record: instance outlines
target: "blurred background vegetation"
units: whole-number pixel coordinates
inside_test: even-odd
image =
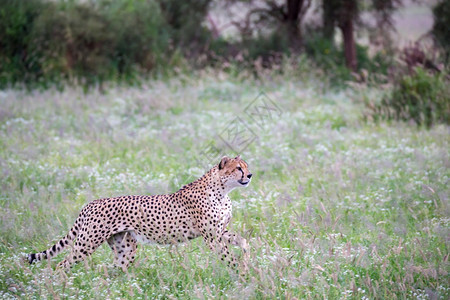
[[[302,62],[306,60],[328,79],[331,87],[346,85],[350,82],[369,84],[391,84],[393,91],[386,101],[368,104],[373,119],[413,119],[416,123],[431,125],[436,120],[448,122],[449,105],[448,90],[448,64],[450,49],[450,1],[439,0],[433,1],[434,24],[431,31],[409,44],[400,46],[394,40],[395,26],[392,18],[396,11],[412,3],[425,3],[420,0],[212,0],[186,1],[162,0],[0,0],[0,88],[15,87],[40,88],[57,87],[62,88],[68,84],[82,85],[87,88],[95,86],[102,90],[105,80],[136,85],[146,77],[164,77],[207,67],[219,68],[233,73],[249,68],[255,77],[264,70],[283,72],[283,65],[287,62],[300,70]],[[430,92],[424,85],[432,87]]]

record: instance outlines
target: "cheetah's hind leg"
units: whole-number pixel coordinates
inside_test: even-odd
[[[130,264],[134,261],[137,248],[137,241],[135,237],[129,232],[120,232],[112,236],[107,240],[108,244],[114,253],[114,263],[119,267],[125,272]]]

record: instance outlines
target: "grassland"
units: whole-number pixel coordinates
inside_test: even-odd
[[[369,89],[330,91],[321,80],[273,75],[257,80],[207,71],[193,76],[179,76],[168,81],[153,81],[138,88],[110,87],[105,94],[68,88],[64,91],[28,92],[14,90],[0,91],[0,298],[108,299],[113,298],[151,299],[204,298],[244,299],[248,298],[379,299],[446,299],[450,298],[449,271],[449,127],[440,125],[427,130],[404,123],[367,123],[362,120],[363,98],[378,98],[382,91]],[[249,275],[239,276],[218,261],[201,240],[175,247],[150,246],[140,247],[136,262],[127,274],[112,266],[112,253],[106,245],[101,246],[87,262],[79,264],[64,275],[53,270],[64,254],[48,263],[28,265],[23,258],[26,253],[44,250],[67,232],[83,205],[96,198],[132,194],[172,193],[189,179],[205,172],[198,161],[207,159],[198,154],[237,116],[249,122],[243,110],[262,90],[276,102],[283,114],[260,127],[247,123],[257,137],[240,155],[249,163],[254,176],[251,186],[230,193],[235,208],[231,228],[247,237],[252,249]],[[223,154],[235,155],[230,149],[223,148]]]

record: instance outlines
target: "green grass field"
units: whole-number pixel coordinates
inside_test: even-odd
[[[329,91],[321,80],[272,75],[258,80],[231,76],[218,72],[204,72],[193,76],[179,76],[168,81],[154,81],[139,88],[110,87],[105,95],[68,88],[64,91],[26,92],[9,90],[0,92],[0,298],[111,299],[123,298],[144,299],[206,298],[241,299],[267,298],[362,299],[450,299],[449,273],[449,127],[440,125],[427,130],[404,123],[367,123],[363,121],[363,98],[378,98],[382,91],[369,89]],[[205,148],[223,132],[237,116],[244,121],[256,138],[239,154],[247,161],[254,176],[248,188],[235,190],[230,195],[234,205],[231,229],[247,237],[251,246],[250,270],[247,276],[240,276],[222,264],[200,239],[176,247],[140,246],[135,264],[125,273],[112,265],[113,254],[107,245],[102,245],[86,263],[80,263],[65,274],[55,272],[55,267],[66,253],[50,261],[31,265],[23,259],[27,253],[46,249],[67,233],[83,205],[97,198],[133,194],[173,193],[190,179],[204,174],[203,164],[213,165],[204,154]],[[262,91],[276,103],[281,112],[260,126],[249,118],[244,110]],[[236,155],[231,149],[223,146],[221,154]]]

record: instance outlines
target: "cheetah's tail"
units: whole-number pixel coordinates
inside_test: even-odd
[[[63,238],[50,248],[41,252],[28,254],[27,259],[30,264],[46,259],[50,259],[58,254],[63,250],[70,244],[72,244],[72,242],[76,237],[78,235],[79,229],[80,218],[77,218],[73,226],[67,235],[63,237]]]

